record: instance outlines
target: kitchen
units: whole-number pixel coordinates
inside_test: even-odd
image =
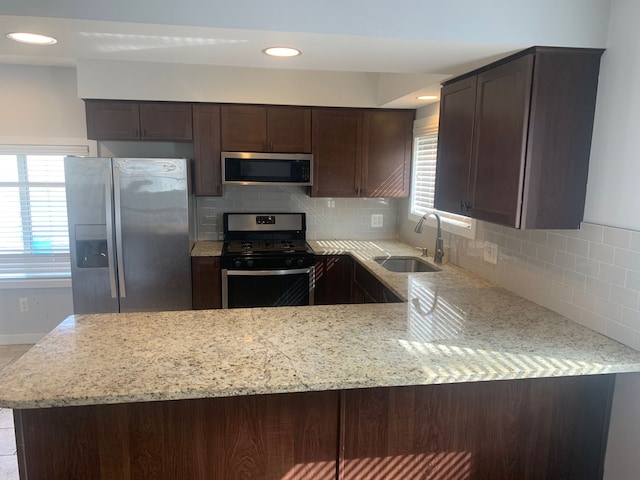
[[[614,2],[610,22],[617,27],[609,29],[608,38],[600,30],[600,45],[613,54],[604,57],[591,161],[586,219],[591,224],[577,240],[586,241],[626,237],[637,243],[637,219],[625,212],[634,211],[633,179],[637,163],[630,152],[633,145],[632,134],[625,118],[632,118],[634,104],[611,84],[626,81],[632,91],[632,75],[625,76],[637,55],[626,50],[637,43],[633,27],[623,28],[625,18],[633,18],[636,7],[630,3]],[[96,65],[92,71],[87,63],[78,67],[78,77],[73,69],[20,66],[7,66],[2,68],[3,105],[14,105],[15,117],[2,119],[2,137],[85,139],[83,104],[78,98],[80,88],[103,88],[114,98],[144,99],[149,85],[144,74],[153,75],[165,72],[159,66],[130,64],[127,71],[135,78],[126,86],[109,78],[107,69],[113,71],[113,65]],[[251,189],[246,193],[232,192],[221,199],[207,199],[199,205],[201,238],[218,239],[222,227],[208,220],[231,207],[250,208],[253,202],[271,202],[274,208],[291,210],[290,205],[314,212],[316,224],[310,223],[309,238],[365,239],[388,238],[397,234],[409,244],[433,247],[433,234],[418,236],[411,233],[416,221],[405,220],[407,208],[404,200],[381,200],[367,199],[323,201],[309,198],[305,194]],[[543,291],[539,286],[545,278],[515,260],[506,249],[497,268],[478,260],[477,250],[482,248],[481,239],[490,239],[505,246],[528,242],[548,248],[548,237],[559,232],[544,233],[525,240],[522,233],[481,223],[478,242],[444,237],[448,259],[501,284],[511,286],[518,293],[578,321],[582,318],[590,327],[637,348],[638,314],[622,322],[625,309],[615,312],[613,321],[607,321],[604,308],[608,305],[592,300],[593,310],[588,317],[571,301]],[[13,312],[21,324],[7,328],[0,335],[39,335],[51,329],[70,312],[68,287],[35,291],[3,290],[3,312]],[[270,91],[273,98],[259,97],[269,90],[265,87],[261,93],[250,90],[251,82],[245,82],[243,95],[229,93],[229,101],[265,103],[293,103],[298,99],[286,100],[290,92]],[[633,445],[632,436],[620,441],[617,449],[609,447],[609,454],[618,454],[616,465],[634,464],[634,455],[624,455],[624,445]],[[32,297],[30,315],[20,314],[17,308],[19,297]],[[369,226],[371,213],[383,214],[383,227],[377,230]],[[196,86],[201,76],[197,69],[185,65],[183,70]],[[626,428],[639,413],[630,404],[631,412],[621,416]],[[361,86],[348,97],[353,101],[368,101]],[[167,80],[170,92],[178,96],[180,84]],[[618,383],[632,400],[635,383],[624,386]],[[321,89],[322,75],[306,84]],[[601,29],[607,30],[606,14],[600,17]],[[598,224],[625,228],[600,228]],[[570,236],[563,239],[552,238],[568,244]],[[66,105],[61,118],[59,105]],[[533,43],[527,39],[522,47]],[[627,211],[621,205],[633,207]],[[573,22],[564,17],[569,26]],[[577,310],[578,318],[571,317]],[[545,44],[559,43],[549,40]]]

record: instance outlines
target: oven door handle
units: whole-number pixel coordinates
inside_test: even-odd
[[[230,276],[266,276],[285,275],[308,274],[312,271],[312,266],[307,268],[295,269],[267,270],[223,270],[223,274]]]
[[[310,305],[313,305],[314,301],[315,279],[315,266],[311,266],[306,268],[294,269],[266,270],[237,270],[221,269],[221,275],[222,283],[221,287],[222,293],[222,308],[225,309],[229,308],[228,295],[228,276],[268,276],[295,275],[304,274],[309,275],[309,295]]]

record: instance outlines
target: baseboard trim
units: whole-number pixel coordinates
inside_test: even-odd
[[[35,344],[47,334],[45,333],[38,334],[26,334],[4,335],[0,335],[0,345],[8,345],[31,344]]]

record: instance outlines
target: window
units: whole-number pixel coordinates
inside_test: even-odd
[[[436,175],[438,127],[437,116],[433,116],[416,120],[414,124],[414,140],[412,180],[412,186],[409,213],[409,218],[414,221],[418,221],[419,217],[431,212],[436,212],[441,216],[443,230],[469,238],[475,238],[475,222],[470,218],[445,212],[437,211],[434,206]]]
[[[88,154],[87,147],[4,146],[0,147],[0,279],[22,279],[66,277],[70,276],[69,252],[63,158],[67,154]]]
[[[421,216],[433,210],[434,206],[435,181],[436,169],[437,145],[437,126],[427,127],[420,136],[414,136],[413,185],[411,196],[411,212],[415,215]]]

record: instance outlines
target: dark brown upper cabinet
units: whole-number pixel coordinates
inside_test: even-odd
[[[221,109],[222,135],[222,151],[251,152],[302,153],[311,153],[311,109],[302,107],[243,105],[223,105]]]
[[[137,140],[160,141],[193,141],[191,104],[187,103],[157,102],[141,102],[98,100],[85,100],[87,131],[87,138],[95,140]]]
[[[412,135],[415,112],[411,110],[381,110],[365,110],[363,116],[363,157],[361,173],[361,196],[372,197],[407,197],[410,192],[410,172],[412,149]]]
[[[311,188],[311,196],[320,197],[358,197],[360,190],[360,176],[362,156],[362,112],[355,109],[330,109],[314,109],[312,113],[312,135],[314,170],[313,186]]]
[[[222,196],[221,161],[220,106],[215,104],[193,104],[193,135],[194,157],[194,189],[196,195],[205,196]]]
[[[410,167],[412,147],[412,129],[415,112],[411,110],[373,110],[342,108],[319,108],[312,111],[312,132],[314,163],[314,184],[311,188],[311,196],[320,197],[403,197],[409,194]]]
[[[582,221],[600,60],[603,50],[543,47],[534,47],[445,83],[442,87],[435,200],[436,208],[490,222],[523,229],[577,229]]]

